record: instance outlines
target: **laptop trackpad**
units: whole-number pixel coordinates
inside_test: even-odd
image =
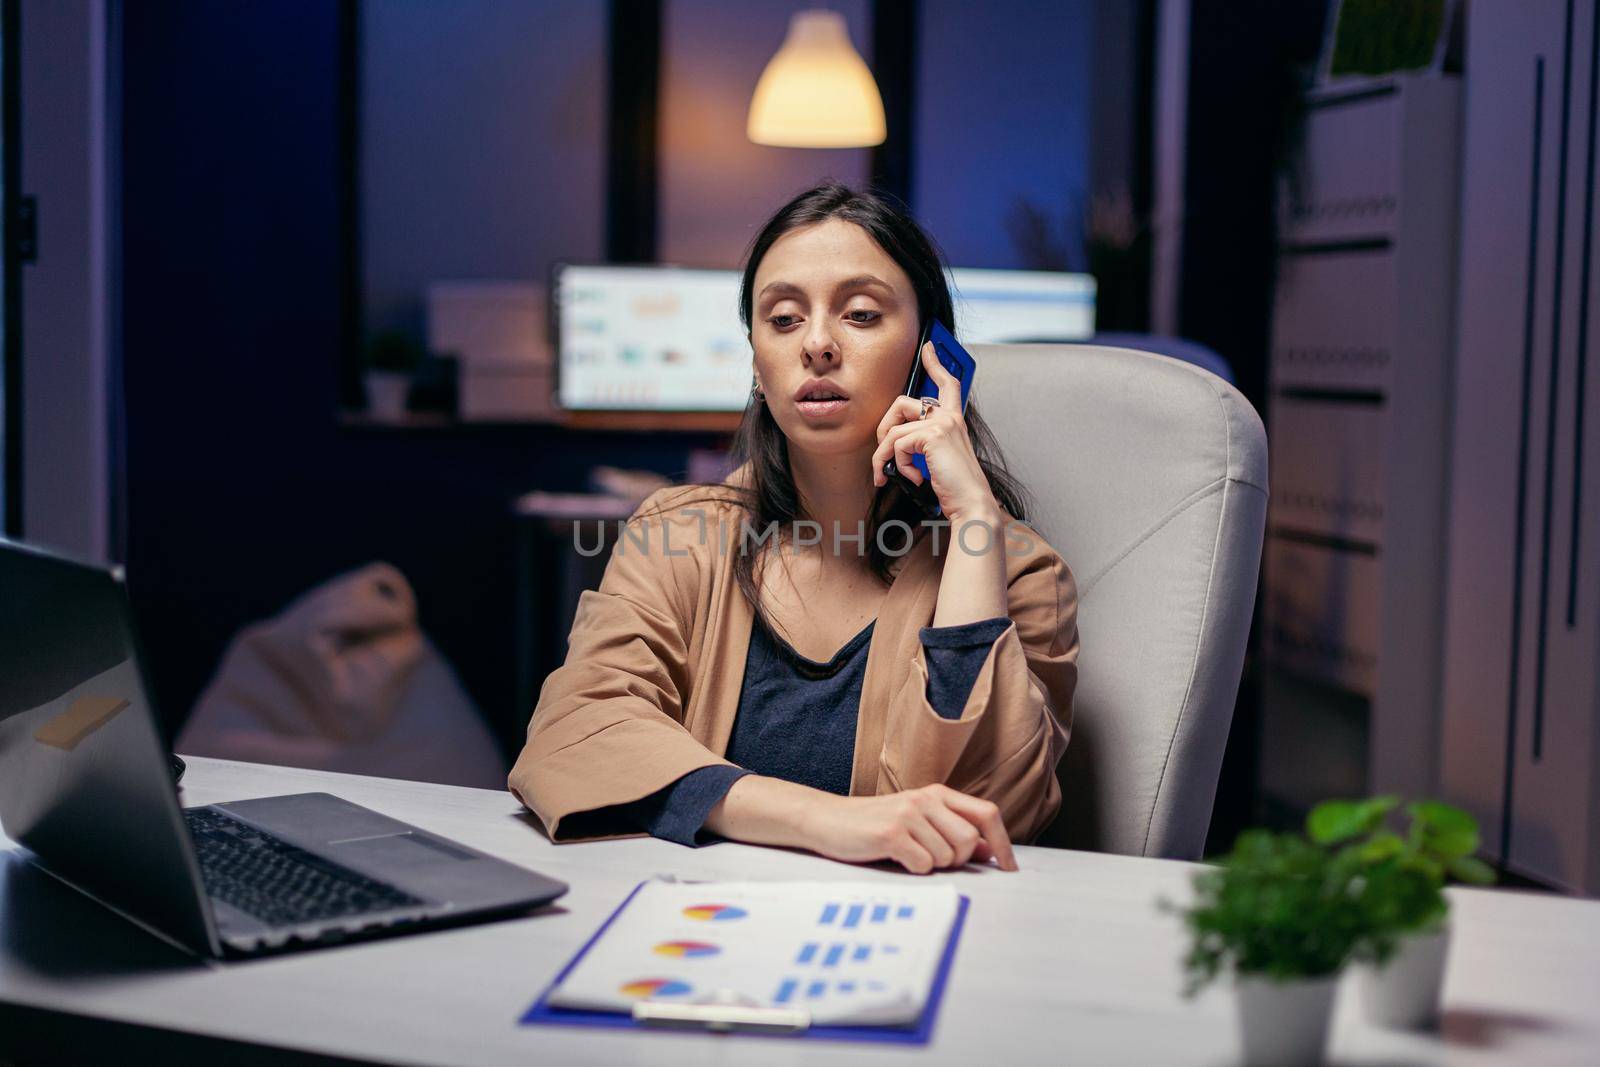
[[[328,842],[325,848],[331,858],[362,870],[390,876],[477,859],[475,854],[441,841],[411,832],[398,833]]]

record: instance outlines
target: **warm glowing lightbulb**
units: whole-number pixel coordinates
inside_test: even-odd
[[[844,18],[838,12],[814,10],[793,15],[785,41],[764,70],[753,95],[747,126],[748,137],[755,143],[774,146],[831,148],[864,147],[880,144],[886,139],[885,115],[879,91],[869,69],[851,43]]]

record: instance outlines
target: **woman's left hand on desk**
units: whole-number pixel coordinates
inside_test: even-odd
[[[720,836],[749,843],[801,848],[841,861],[863,863],[891,860],[918,874],[993,859],[1002,870],[1018,870],[1013,850],[997,805],[938,784],[880,796],[841,796],[777,778],[749,773],[736,781],[708,815],[704,826]]]
[[[807,824],[810,847],[822,855],[850,862],[893,861],[916,874],[994,859],[1003,870],[1017,870],[1017,864],[998,809],[992,802],[964,794],[943,785],[931,785],[898,793],[872,797],[832,797],[811,807]]]

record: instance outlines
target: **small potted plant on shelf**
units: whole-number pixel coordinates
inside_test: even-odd
[[[1447,876],[1472,884],[1492,884],[1494,871],[1473,856],[1480,840],[1476,820],[1460,809],[1434,801],[1413,802],[1404,809],[1409,821],[1402,835],[1385,825],[1399,805],[1398,797],[1386,796],[1357,801],[1329,801],[1317,806],[1307,819],[1307,832],[1315,843],[1339,849],[1339,855],[1358,869],[1359,898],[1367,931],[1356,949],[1356,971],[1366,1018],[1376,1025],[1401,1028],[1430,1027],[1437,1019],[1449,941],[1448,900],[1442,892]]]
[[[405,333],[397,330],[386,330],[373,335],[366,347],[366,373],[364,382],[369,415],[382,420],[397,420],[405,416],[414,375],[422,357],[421,346]]]
[[[1358,863],[1348,854],[1319,846],[1298,833],[1245,832],[1220,864],[1194,876],[1195,900],[1180,910],[1194,938],[1186,962],[1189,996],[1220,976],[1230,976],[1237,1000],[1243,1064],[1284,1066],[1321,1063],[1339,975],[1367,930],[1365,913],[1359,905]]]

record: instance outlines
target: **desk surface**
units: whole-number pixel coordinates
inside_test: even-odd
[[[796,853],[726,843],[694,850],[650,839],[554,846],[540,834],[508,793],[192,758],[182,794],[186,806],[316,789],[331,792],[569,882],[571,892],[544,912],[516,920],[229,965],[199,964],[53,881],[13,854],[0,856],[0,1003],[384,1062],[474,1064],[706,1064],[760,1059],[769,1064],[1043,1063],[1218,1064],[1237,1056],[1232,1001],[1218,987],[1189,1002],[1179,996],[1183,931],[1178,921],[1155,910],[1158,897],[1187,897],[1188,864],[1038,848],[1019,849],[1020,873],[976,869],[939,875],[972,897],[972,907],[932,1044],[924,1049],[774,1039],[520,1027],[515,1021],[561,966],[638,881],[657,872],[698,879],[902,879],[891,871],[851,867]],[[1393,1034],[1364,1025],[1353,989],[1340,996],[1330,1054],[1334,1063],[1600,1063],[1600,902],[1505,891],[1452,890],[1457,932],[1445,988],[1446,1018],[1440,1035]]]

